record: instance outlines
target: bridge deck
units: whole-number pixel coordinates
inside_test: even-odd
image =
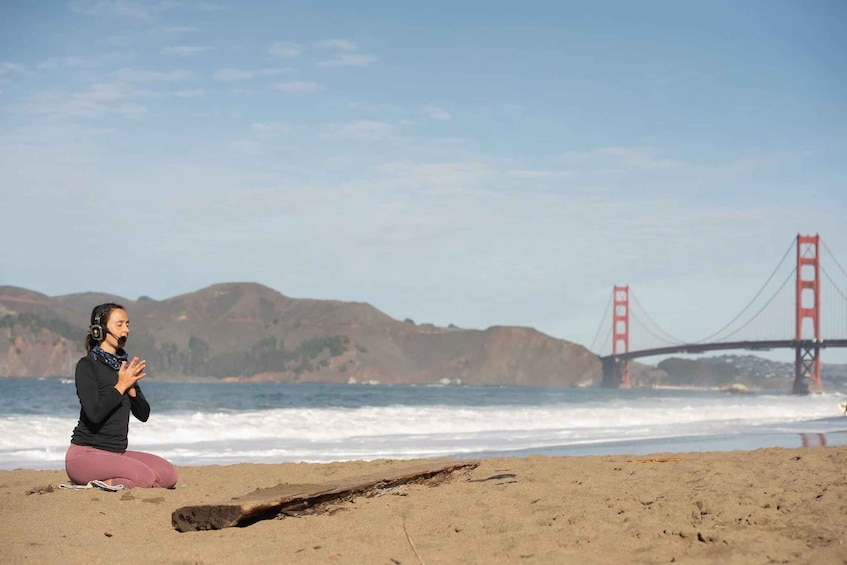
[[[764,350],[784,348],[794,349],[798,347],[809,348],[818,347],[822,349],[831,348],[847,348],[847,339],[827,339],[818,341],[812,340],[774,340],[702,343],[682,344],[657,348],[634,351],[605,356],[600,356],[601,361],[605,359],[619,361],[625,361],[638,358],[677,353],[700,353],[708,351],[729,350]]]

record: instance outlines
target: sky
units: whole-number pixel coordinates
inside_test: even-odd
[[[164,299],[224,282],[258,282],[291,297],[366,302],[397,319],[481,329],[494,325],[531,326],[557,338],[592,345],[615,284],[626,284],[658,326],[685,340],[701,340],[733,318],[761,286],[798,234],[819,234],[840,265],[847,265],[847,38],[847,4],[839,0],[659,1],[347,1],[99,0],[42,1],[6,0],[0,6],[0,189],[2,196],[0,283],[54,295],[91,291]]]

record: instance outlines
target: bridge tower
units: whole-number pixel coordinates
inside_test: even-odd
[[[613,297],[612,334],[612,355],[613,359],[618,353],[629,353],[629,286],[615,286]],[[614,369],[614,379],[617,383],[619,388],[630,388],[632,384],[629,374],[629,361],[616,361]]]
[[[805,236],[797,234],[796,293],[795,362],[795,378],[793,388],[794,393],[818,392],[822,390],[820,356],[820,284],[819,235]],[[809,328],[813,333],[813,337],[808,337]]]

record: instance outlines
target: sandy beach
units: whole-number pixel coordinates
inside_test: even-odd
[[[181,533],[172,528],[171,513],[182,506],[225,502],[258,489],[281,485],[316,484],[395,470],[416,462],[389,460],[319,464],[247,464],[180,468],[180,483],[176,490],[142,489],[112,493],[96,489],[71,491],[57,488],[68,480],[64,471],[0,470],[0,560],[4,563],[378,563],[392,564],[441,563],[847,563],[847,446],[698,453],[665,453],[646,456],[532,457],[481,459],[476,469],[459,471],[438,485],[412,484],[330,505],[322,513],[266,519],[245,527]]]

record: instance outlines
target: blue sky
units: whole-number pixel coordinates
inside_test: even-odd
[[[842,33],[847,5],[839,0],[726,2],[628,1],[568,2],[270,2],[86,0],[34,2],[12,0],[0,6],[0,184],[3,196],[1,282],[55,295],[92,290],[163,299],[220,282],[256,281],[290,296],[367,302],[396,318],[479,329],[498,324],[533,326],[553,336],[591,345],[614,284],[628,284],[657,324],[683,339],[698,340],[728,322],[760,287],[797,233],[819,233],[843,266],[847,264],[847,34]]]

